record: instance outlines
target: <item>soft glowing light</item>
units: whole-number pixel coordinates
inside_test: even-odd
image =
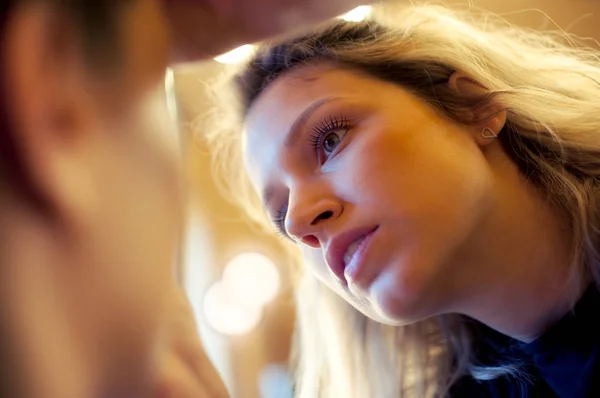
[[[223,274],[222,280],[236,300],[254,306],[263,306],[273,299],[278,293],[280,286],[280,276],[277,268],[273,262],[267,257],[258,253],[243,253],[233,258],[227,265]]]
[[[176,123],[178,118],[177,113],[177,103],[175,89],[175,81],[174,72],[171,68],[167,68],[165,76],[165,82],[166,98],[167,106],[170,116]]]
[[[234,49],[226,53],[216,57],[213,59],[216,61],[223,64],[234,64],[241,63],[251,57],[256,46],[248,44]]]
[[[246,334],[253,330],[260,322],[262,314],[262,307],[245,306],[235,300],[232,300],[229,289],[226,288],[222,282],[216,282],[207,291],[204,298],[204,313],[207,321],[217,332],[227,335],[241,335]]]
[[[360,6],[356,8],[341,16],[340,18],[350,22],[359,22],[364,20],[370,15],[372,10],[371,6]]]

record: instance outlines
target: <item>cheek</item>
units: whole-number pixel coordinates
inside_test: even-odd
[[[461,249],[469,246],[470,239],[489,210],[490,200],[493,196],[492,179],[487,163],[479,151],[457,140],[445,139],[443,134],[431,131],[423,138],[396,138],[383,135],[367,142],[358,149],[353,161],[347,165],[353,171],[348,174],[360,184],[360,201],[356,206],[357,214],[382,224],[381,251],[375,255],[378,262],[391,265],[372,287],[371,294],[376,302],[396,319],[405,321],[431,315],[431,307],[427,307],[423,298],[431,296],[433,285],[438,292],[448,270],[454,269],[456,254]]]
[[[404,131],[368,131],[369,136],[361,140],[351,151],[344,167],[347,180],[341,186],[351,186],[365,205],[379,206],[389,212],[408,215],[425,213],[440,214],[471,207],[479,201],[483,192],[488,188],[490,178],[486,163],[480,152],[465,140],[451,138],[447,132],[429,131],[405,132]]]
[[[386,232],[383,238],[385,248],[377,256],[382,263],[396,262],[403,257],[400,274],[396,279],[413,283],[416,290],[428,284],[438,268],[457,250],[465,245],[485,215],[492,195],[491,178],[487,163],[477,148],[473,148],[467,143],[445,137],[444,133],[436,131],[420,131],[417,136],[398,132],[374,132],[353,149],[339,181],[339,189],[344,190],[347,198],[356,208],[356,214],[362,219],[383,225]]]
[[[407,199],[403,192],[413,185],[413,176],[406,171],[414,169],[416,160],[407,155],[408,150],[405,143],[395,134],[377,129],[367,129],[360,132],[359,136],[354,137],[343,153],[339,153],[341,159],[337,165],[333,178],[336,182],[337,190],[342,197],[363,210],[370,209],[374,210],[378,206],[389,204],[402,205],[397,202],[398,196]]]

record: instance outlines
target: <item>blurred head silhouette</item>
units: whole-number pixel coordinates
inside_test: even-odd
[[[170,275],[180,216],[176,136],[164,109],[163,78],[169,55],[169,33],[158,0],[109,1],[12,1],[1,2],[2,42],[0,48],[1,74],[0,193],[0,287],[4,344],[20,354],[9,358],[14,374],[11,396],[82,396],[82,391],[98,388],[85,384],[101,379],[104,396],[135,395],[141,390],[136,373],[146,372],[166,286],[164,282]]]

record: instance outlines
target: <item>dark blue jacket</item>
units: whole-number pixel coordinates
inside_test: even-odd
[[[521,343],[480,325],[474,327],[475,334],[474,339],[480,343],[476,355],[482,363],[493,364],[501,358],[520,363],[527,376],[519,379],[504,377],[489,381],[479,382],[468,376],[461,379],[452,389],[450,397],[515,398],[600,398],[600,293],[594,284],[585,293],[573,309],[545,334],[530,344]]]

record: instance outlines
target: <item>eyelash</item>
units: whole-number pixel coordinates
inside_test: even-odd
[[[336,117],[328,116],[330,117],[324,120],[313,128],[313,132],[310,138],[311,145],[317,154],[319,153],[322,143],[322,139],[325,135],[337,130],[349,129],[348,120],[344,117]]]
[[[285,223],[286,211],[285,209],[281,209],[276,211],[276,215],[273,219],[273,221],[276,227],[277,232],[282,236],[288,239],[288,235],[285,229]]]

